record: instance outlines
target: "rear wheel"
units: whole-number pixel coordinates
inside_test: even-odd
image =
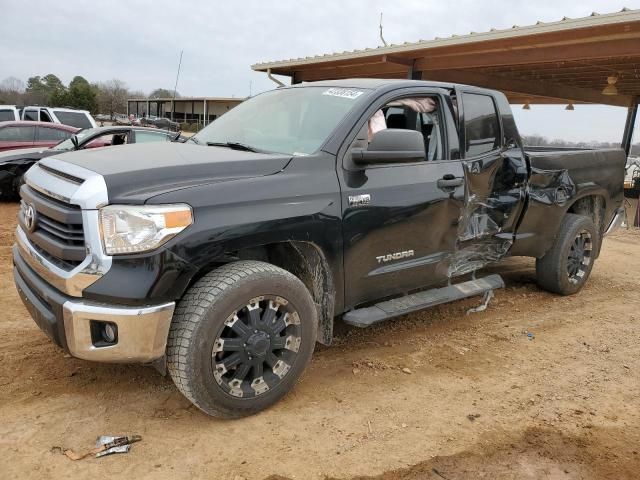
[[[536,266],[537,282],[542,288],[555,293],[566,295],[577,293],[585,284],[590,274],[595,258],[599,241],[599,237],[592,221],[589,217],[573,214],[567,214],[563,220],[559,233],[550,250],[541,258],[536,260]]]
[[[287,271],[263,262],[243,261],[222,266],[200,279],[186,294],[177,306],[167,344],[167,361],[170,374],[180,391],[199,408],[210,415],[229,418],[253,414],[275,403],[293,387],[310,360],[315,344],[317,325],[317,314],[311,296],[302,282]]]

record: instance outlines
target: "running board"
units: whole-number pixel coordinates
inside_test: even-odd
[[[486,277],[440,288],[432,289],[390,300],[368,307],[352,310],[343,315],[343,321],[349,325],[364,328],[385,320],[441,304],[481,295],[489,291],[500,288],[504,288],[504,283],[500,275],[494,274]]]

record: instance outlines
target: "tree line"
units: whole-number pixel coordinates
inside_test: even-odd
[[[148,95],[141,91],[130,90],[124,80],[114,79],[108,81],[91,83],[82,76],[75,76],[66,86],[55,74],[48,74],[44,76],[34,76],[27,79],[26,83],[17,77],[8,77],[0,82],[0,104],[6,104],[22,106],[37,105],[56,107],[69,107],[87,110],[94,114],[100,113],[112,116],[117,113],[125,113],[127,109],[127,98],[152,98],[172,97],[174,92],[163,88],[155,89]]]
[[[523,145],[530,146],[568,147],[579,148],[595,148],[599,149],[614,148],[620,148],[622,142],[609,142],[589,141],[573,142],[560,139],[556,139],[550,140],[542,135],[522,135]],[[640,143],[632,144],[630,155],[635,156],[640,156]]]

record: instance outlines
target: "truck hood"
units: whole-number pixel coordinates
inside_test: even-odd
[[[105,178],[110,203],[143,203],[155,195],[194,186],[229,180],[270,175],[281,171],[291,159],[291,155],[257,153],[234,150],[222,147],[204,146],[192,144],[158,142],[91,149],[73,152],[53,157],[59,160],[74,164],[100,174]]]

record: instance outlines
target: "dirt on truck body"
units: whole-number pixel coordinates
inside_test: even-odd
[[[40,331],[22,305],[12,283],[11,250],[18,204],[0,204],[0,303],[3,307],[3,333],[0,339],[0,470],[5,478],[67,478],[71,480],[121,475],[133,478],[309,479],[441,480],[445,479],[637,479],[640,468],[640,364],[636,342],[640,335],[640,304],[637,273],[640,269],[640,233],[621,231],[607,238],[588,285],[576,296],[561,297],[541,291],[535,284],[535,269],[532,260],[511,258],[498,269],[507,283],[484,312],[466,316],[465,311],[479,302],[468,300],[409,315],[365,330],[337,325],[334,347],[318,349],[305,376],[290,395],[274,407],[258,415],[229,423],[204,416],[176,390],[171,381],[148,367],[92,363],[69,357]],[[72,462],[53,447],[85,449],[101,434],[140,434],[144,437],[129,454]]]

